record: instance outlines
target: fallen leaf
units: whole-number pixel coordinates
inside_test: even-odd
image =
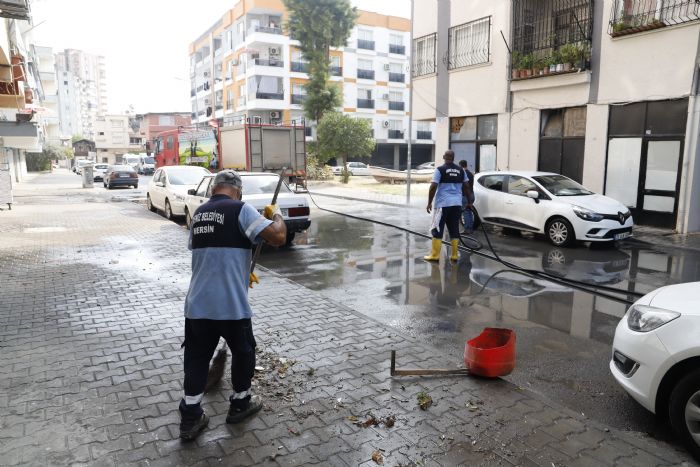
[[[375,450],[372,454],[371,460],[372,459],[376,464],[380,465],[383,465],[384,461],[383,457],[380,451]]]
[[[349,416],[348,415],[347,420],[348,420],[352,422],[357,422],[358,420],[356,416],[351,416],[353,415]]]
[[[422,391],[417,394],[417,396],[418,404],[421,410],[426,410],[432,405],[433,401],[432,397],[425,392],[426,391]]]
[[[370,415],[362,424],[363,428],[366,428],[370,426],[375,426],[379,424],[379,421],[374,417]]]
[[[386,417],[383,421],[384,425],[388,428],[390,428],[394,426],[395,422],[395,417],[396,416],[392,415],[388,417]]]

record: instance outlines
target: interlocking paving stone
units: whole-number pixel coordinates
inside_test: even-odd
[[[0,340],[3,357],[0,367],[0,457],[2,464],[55,465],[373,465],[371,453],[381,448],[386,465],[570,465],[671,463],[694,463],[686,452],[650,438],[611,430],[505,381],[464,378],[389,378],[389,349],[396,349],[402,366],[441,367],[439,355],[433,347],[372,320],[333,300],[263,269],[260,283],[250,293],[259,348],[295,362],[284,377],[270,375],[277,388],[267,394],[265,411],[240,425],[225,425],[230,385],[227,378],[204,399],[204,406],[211,419],[210,426],[194,444],[179,441],[177,404],[182,392],[182,307],[189,280],[190,262],[186,230],[134,204],[101,203],[98,213],[90,205],[65,203],[53,206],[20,206],[0,216]],[[18,225],[65,226],[68,233],[21,235]],[[365,421],[370,414],[379,418],[395,415],[395,425],[363,428],[352,420]],[[435,401],[427,411],[417,409],[416,394],[426,390]],[[465,406],[468,401],[478,406],[473,412]]]

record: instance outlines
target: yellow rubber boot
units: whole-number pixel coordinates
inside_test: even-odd
[[[439,261],[442,243],[440,239],[433,238],[432,241],[430,255],[424,256],[424,260],[429,261]]]
[[[459,260],[458,248],[459,240],[457,239],[452,239],[451,242],[451,253],[450,260],[455,262]]]

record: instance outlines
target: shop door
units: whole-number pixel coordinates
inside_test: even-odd
[[[650,139],[645,141],[642,154],[636,208],[631,210],[635,217],[644,219],[644,224],[669,228],[675,227],[678,201],[678,193],[680,182],[680,170],[683,146],[681,139]]]

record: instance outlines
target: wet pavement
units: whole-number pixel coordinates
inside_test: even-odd
[[[544,280],[515,273],[493,260],[474,254],[462,254],[460,262],[454,266],[442,260],[438,266],[422,260],[429,248],[428,240],[387,227],[344,217],[314,209],[311,227],[306,235],[298,236],[293,248],[262,257],[260,263],[282,275],[343,303],[364,314],[438,346],[444,354],[445,365],[461,362],[465,342],[487,326],[508,327],[516,330],[518,341],[518,365],[507,380],[553,399],[580,413],[620,429],[653,434],[660,439],[668,439],[669,428],[639,406],[615,382],[608,369],[614,330],[627,308],[626,304]],[[572,280],[644,294],[666,284],[700,280],[700,251],[658,247],[637,241],[629,241],[608,247],[582,245],[570,248],[557,248],[534,236],[505,233],[495,228],[489,237],[501,258],[524,268],[540,270]],[[428,230],[429,216],[421,210],[321,197],[315,197],[321,207],[391,223],[424,233]],[[477,237],[487,246],[481,233]]]

